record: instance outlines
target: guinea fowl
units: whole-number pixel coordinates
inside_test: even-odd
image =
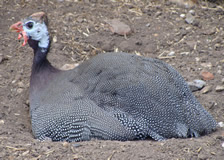
[[[124,53],[102,53],[84,62],[74,69],[66,71],[62,71],[52,66],[46,58],[49,51],[50,41],[47,25],[47,15],[43,12],[38,12],[33,14],[27,18],[12,25],[10,29],[19,32],[19,38],[24,37],[24,45],[28,42],[29,46],[34,49],[34,56],[30,84],[30,111],[33,135],[39,140],[50,139],[53,141],[78,141],[89,140],[93,138],[108,140],[132,140],[150,138],[157,140],[162,140],[173,137],[178,138],[198,137],[212,132],[217,126],[216,122],[213,118],[202,106],[196,99],[181,75],[169,65],[160,60]]]

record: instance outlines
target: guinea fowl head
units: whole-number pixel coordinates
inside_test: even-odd
[[[32,89],[35,85],[39,88],[45,86],[50,79],[52,79],[54,73],[57,73],[59,70],[53,67],[47,59],[47,53],[49,52],[50,44],[50,40],[48,32],[48,22],[46,14],[43,12],[38,12],[31,15],[23,20],[11,25],[10,30],[15,31],[19,33],[18,39],[24,38],[23,46],[25,46],[27,42],[31,48],[33,48],[34,52],[34,56],[32,69],[31,80],[31,87]]]
[[[50,42],[47,25],[48,25],[48,20],[46,14],[43,12],[38,12],[31,15],[27,18],[12,25],[11,24],[10,30],[15,31],[19,33],[18,39],[20,39],[23,37],[24,40],[23,45],[24,47],[28,41],[29,44],[31,48],[32,47],[35,51],[36,50],[40,47],[42,52],[46,52],[46,50],[48,50]]]
[[[25,46],[27,42],[32,49],[33,47],[34,53],[34,57],[32,71],[34,72],[44,70],[42,69],[46,70],[46,67],[50,68],[50,70],[56,70],[49,62],[46,57],[48,52],[49,52],[50,46],[50,39],[48,31],[48,22],[47,15],[43,12],[36,12],[38,13],[34,13],[28,17],[23,20],[16,23],[10,26],[10,31],[15,31],[19,33],[18,39],[24,38],[23,46]]]

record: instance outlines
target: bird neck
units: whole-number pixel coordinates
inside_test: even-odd
[[[30,82],[30,86],[31,92],[35,90],[40,90],[44,89],[49,82],[54,78],[56,72],[57,74],[60,70],[57,69],[51,65],[47,58],[47,53],[49,52],[50,48],[50,42],[47,47],[47,48],[40,47],[38,42],[31,39],[29,41],[28,39],[29,46],[33,48],[34,52],[34,56],[33,61],[32,70]]]
[[[47,59],[47,55],[50,49],[50,41],[49,41],[47,46],[45,47],[40,47],[40,42],[38,41],[34,41],[36,40],[29,39],[28,42],[31,48],[33,48],[34,52],[33,64],[32,69],[32,73],[36,73],[44,71],[48,71],[49,69],[52,70],[57,70],[57,69],[53,67]]]

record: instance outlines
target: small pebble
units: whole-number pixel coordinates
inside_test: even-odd
[[[155,17],[158,17],[162,15],[162,12],[159,11],[155,13]]]
[[[206,63],[201,63],[201,67],[202,65],[203,67],[211,69],[212,67],[212,63],[210,62]]]
[[[128,25],[123,22],[122,22],[118,19],[114,19],[110,20],[105,20],[105,22],[109,24],[111,32],[115,33],[119,35],[129,35],[131,33],[131,29]]]
[[[192,92],[197,91],[203,88],[206,84],[206,82],[205,81],[196,79],[196,80],[191,81],[193,82],[188,82],[188,84]]]
[[[224,85],[217,85],[215,89],[217,92],[220,92],[224,91]]]
[[[224,143],[223,141],[222,146],[224,149]]]
[[[224,123],[222,122],[218,122],[218,126],[222,128],[223,126],[224,128]]]
[[[189,13],[190,13],[194,16],[195,15],[195,11],[194,10],[190,10]]]
[[[4,124],[4,120],[0,120],[0,124]]]
[[[68,147],[69,145],[69,143],[67,142],[63,142],[62,146],[63,144],[63,147]]]
[[[184,14],[180,14],[181,19],[182,18],[185,18],[186,15]]]
[[[17,90],[17,94],[18,92],[19,94],[23,92],[23,89],[22,88],[18,88]]]
[[[186,43],[189,47],[189,48],[193,50],[197,44],[197,42],[193,41],[186,41]]]
[[[164,146],[164,143],[160,143],[161,146]]]
[[[14,84],[16,81],[17,80],[14,80],[10,83]]]
[[[203,34],[207,35],[211,35],[216,33],[216,27],[210,27],[208,28],[203,30]]]
[[[194,22],[195,18],[191,13],[187,13],[185,20],[186,23],[191,24]]]
[[[25,104],[28,105],[29,105],[29,100],[26,100]]]
[[[172,52],[168,53],[168,56],[174,56],[175,52],[174,51],[170,51]]]
[[[212,91],[212,87],[210,86],[205,86],[201,91],[202,94],[205,94],[211,91]]]
[[[150,27],[150,25],[152,24],[148,23],[147,22],[146,27]]]
[[[21,81],[19,82],[18,83],[18,87],[23,88],[24,88],[24,85],[22,81]]]
[[[191,53],[189,52],[182,52],[179,54],[184,55],[189,55]]]
[[[29,150],[26,151],[21,154],[24,156],[28,154],[29,152]]]
[[[213,80],[214,79],[214,75],[211,73],[207,71],[202,71],[200,74],[201,78],[204,80]]]
[[[80,64],[77,63],[75,64],[66,64],[64,65],[59,69],[64,70],[70,70],[78,66]]]
[[[199,57],[195,57],[196,62],[199,62],[200,60],[200,58]]]
[[[57,41],[57,36],[54,36],[53,38],[53,42],[56,43]]]

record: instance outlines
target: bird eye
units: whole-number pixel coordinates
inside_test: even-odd
[[[33,28],[33,24],[35,23],[31,22],[28,22],[27,24],[26,22],[26,26],[28,29],[32,29]]]

